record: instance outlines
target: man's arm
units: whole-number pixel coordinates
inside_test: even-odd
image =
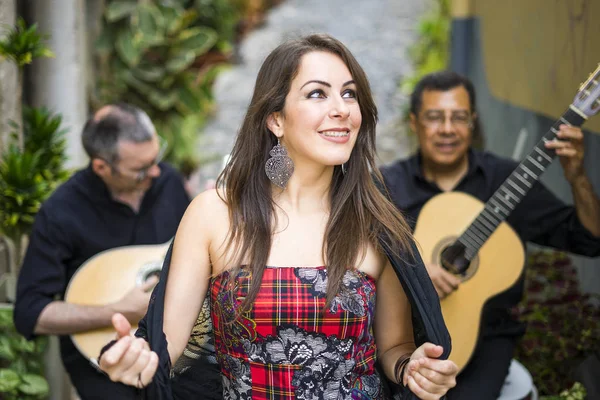
[[[578,218],[582,225],[593,235],[600,238],[600,199],[595,193],[592,185],[586,174],[574,180],[571,184],[575,207],[576,209]]]
[[[600,199],[595,194],[591,183],[585,172],[583,160],[584,160],[584,153],[583,134],[580,128],[565,125],[561,125],[557,135],[560,140],[551,141],[546,143],[546,147],[550,149],[554,149],[559,159],[564,171],[565,177],[571,186],[578,218],[581,223],[590,233],[596,237],[600,237]]]
[[[111,325],[111,317],[116,311],[112,305],[102,306],[87,306],[67,303],[63,301],[53,301],[44,308],[39,316],[33,333],[37,335],[48,334],[63,335],[76,333],[109,326]]]
[[[112,326],[111,319],[114,313],[122,313],[131,323],[137,323],[145,314],[151,293],[150,289],[157,283],[157,278],[151,278],[142,286],[133,289],[117,302],[102,306],[95,306],[72,304],[61,301],[54,301],[48,304],[41,312],[34,329],[34,334],[52,334],[59,335],[76,333],[104,327]]]
[[[117,302],[104,306],[88,306],[69,304],[56,299],[64,293],[67,283],[67,275],[66,262],[73,257],[74,239],[69,236],[68,230],[51,217],[43,206],[36,218],[23,264],[19,276],[14,313],[14,323],[18,331],[29,340],[37,334],[68,334],[111,325],[111,317],[114,312],[121,312],[135,324],[144,315],[151,293],[144,291],[156,281],[149,282],[143,287],[133,289]]]

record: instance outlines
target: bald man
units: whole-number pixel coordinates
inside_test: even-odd
[[[142,110],[127,104],[116,104],[102,107],[85,125],[82,134],[82,142],[90,160],[88,167],[76,173],[53,193],[37,214],[24,262],[19,276],[14,316],[16,329],[29,340],[38,335],[59,335],[63,363],[82,400],[132,398],[131,389],[111,381],[91,366],[89,362],[75,347],[69,335],[94,329],[111,326],[111,316],[117,312],[124,314],[131,323],[137,323],[146,312],[150,294],[149,287],[138,287],[126,294],[117,302],[100,306],[75,305],[63,301],[67,285],[79,267],[91,257],[105,250],[121,246],[165,243],[174,236],[180,220],[189,203],[182,179],[172,168],[160,161],[167,146],[157,135],[151,120]]]

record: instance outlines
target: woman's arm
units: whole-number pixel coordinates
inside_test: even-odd
[[[438,400],[451,388],[455,386],[458,369],[455,363],[449,360],[442,360],[436,359],[444,353],[442,347],[427,342],[415,349],[410,304],[389,262],[385,266],[377,284],[377,299],[375,319],[375,336],[381,365],[388,378],[394,382],[407,386],[415,395],[424,400]],[[398,368],[403,365],[402,360],[408,356],[410,357],[404,368]]]
[[[166,288],[164,309],[163,330],[167,340],[171,366],[179,357],[185,348],[207,292],[211,274],[210,251],[215,226],[223,222],[220,217],[227,214],[225,206],[214,191],[207,191],[198,196],[189,206],[179,226],[173,247]],[[120,340],[103,354],[100,360],[100,366],[112,380],[139,387],[147,385],[153,378],[158,360],[156,353],[152,352],[145,340],[132,337],[120,316],[116,315],[112,320]]]
[[[188,343],[190,334],[197,319],[207,292],[211,273],[210,248],[214,226],[222,222],[218,216],[222,212],[218,209],[224,206],[215,191],[207,191],[196,197],[187,210],[180,224],[175,238],[165,296],[163,330],[166,335],[171,362],[173,366]]]
[[[387,259],[386,264],[377,282],[377,298],[374,327],[379,361],[387,377],[394,382],[399,384],[395,369],[397,361],[403,356],[412,354],[416,348],[414,341],[410,305],[401,285]]]

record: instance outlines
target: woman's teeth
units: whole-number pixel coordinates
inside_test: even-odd
[[[322,134],[322,135],[330,137],[341,137],[348,136],[350,132],[346,131],[324,131],[320,133]]]

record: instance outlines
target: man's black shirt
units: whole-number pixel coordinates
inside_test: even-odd
[[[508,224],[515,230],[523,242],[532,242],[586,256],[600,256],[600,238],[596,238],[582,226],[577,216],[575,208],[562,202],[539,181],[532,188],[524,199],[514,210],[507,219]],[[420,152],[408,159],[396,162],[381,169],[388,190],[394,203],[404,214],[413,231],[422,208],[427,201],[443,191],[434,183],[427,181],[422,173]],[[484,202],[489,199],[516,167],[519,163],[487,153],[471,150],[469,154],[469,166],[466,174],[453,190],[467,193]],[[513,287],[489,300],[483,316],[483,335],[519,335],[523,333],[523,326],[510,318],[510,309],[522,299],[524,279],[524,274]],[[497,261],[497,268],[502,268],[502,259]]]
[[[145,194],[137,213],[129,206],[114,200],[103,181],[89,167],[74,174],[69,180],[59,187],[43,205],[36,217],[23,265],[19,277],[14,315],[15,326],[19,332],[29,339],[34,338],[34,328],[41,312],[52,301],[63,298],[69,281],[80,266],[87,260],[102,251],[120,246],[164,243],[172,238],[189,203],[189,199],[180,176],[170,167],[160,163],[161,173]],[[75,348],[69,336],[60,336],[61,355],[66,368],[79,391],[83,380],[87,380],[90,374],[99,375]]]

